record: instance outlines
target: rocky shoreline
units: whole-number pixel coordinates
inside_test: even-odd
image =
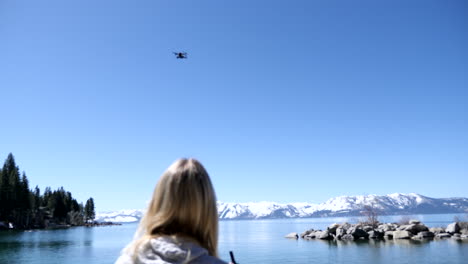
[[[418,220],[410,220],[409,222],[404,224],[392,223],[377,223],[373,224],[363,223],[351,224],[347,223],[339,224],[336,223],[331,225],[325,230],[319,230],[309,229],[299,235],[298,233],[291,233],[286,235],[285,238],[299,239],[299,237],[306,240],[318,239],[323,240],[341,240],[345,241],[364,240],[372,239],[376,240],[383,239],[387,240],[410,239],[418,240],[437,239],[443,239],[450,238],[458,240],[468,240],[468,222],[456,222],[449,224],[446,228],[438,227],[429,228]]]

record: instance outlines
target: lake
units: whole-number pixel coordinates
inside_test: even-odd
[[[221,258],[228,261],[230,250],[234,251],[237,262],[242,264],[255,263],[379,263],[467,263],[468,255],[468,240],[458,241],[452,239],[442,240],[435,240],[424,242],[410,240],[394,241],[379,241],[339,242],[314,240],[309,241],[284,239],[284,235],[291,232],[301,233],[307,229],[324,229],[332,223],[355,222],[357,218],[308,218],[302,219],[242,220],[220,221],[220,230],[219,249]],[[80,227],[58,230],[44,230],[21,232],[0,232],[0,263],[62,264],[71,263],[103,264],[114,263],[120,251],[131,239],[138,224],[133,223],[119,226],[93,227],[89,228]],[[415,215],[410,218],[420,220],[430,227],[445,226],[453,221],[455,215]],[[397,222],[402,216],[388,216],[379,218],[383,222]]]

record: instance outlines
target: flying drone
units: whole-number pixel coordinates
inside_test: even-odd
[[[173,52],[177,59],[187,59],[187,53],[185,52]]]

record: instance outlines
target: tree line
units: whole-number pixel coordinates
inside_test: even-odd
[[[38,185],[32,191],[29,187],[29,182],[25,172],[20,173],[19,167],[17,165],[11,152],[6,159],[0,171],[0,229],[10,228],[23,229],[53,227],[64,225],[73,225],[71,226],[83,225],[95,219],[94,202],[93,198],[89,198],[84,206],[75,199],[70,192],[66,191],[63,187],[53,191],[50,187],[46,187],[42,195]]]

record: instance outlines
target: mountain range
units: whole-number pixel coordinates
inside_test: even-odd
[[[432,198],[418,194],[413,193],[407,194],[396,193],[387,195],[373,195],[341,196],[330,199],[323,203],[318,204],[310,203],[293,203],[257,202],[239,203],[217,202],[219,219],[231,220],[238,219],[262,219],[285,218],[325,217],[338,216],[361,216],[365,208],[370,209],[381,215],[429,214],[460,213],[468,213],[468,198]],[[144,210],[133,209],[98,213],[95,221],[126,222],[136,222],[140,220],[143,215]]]

